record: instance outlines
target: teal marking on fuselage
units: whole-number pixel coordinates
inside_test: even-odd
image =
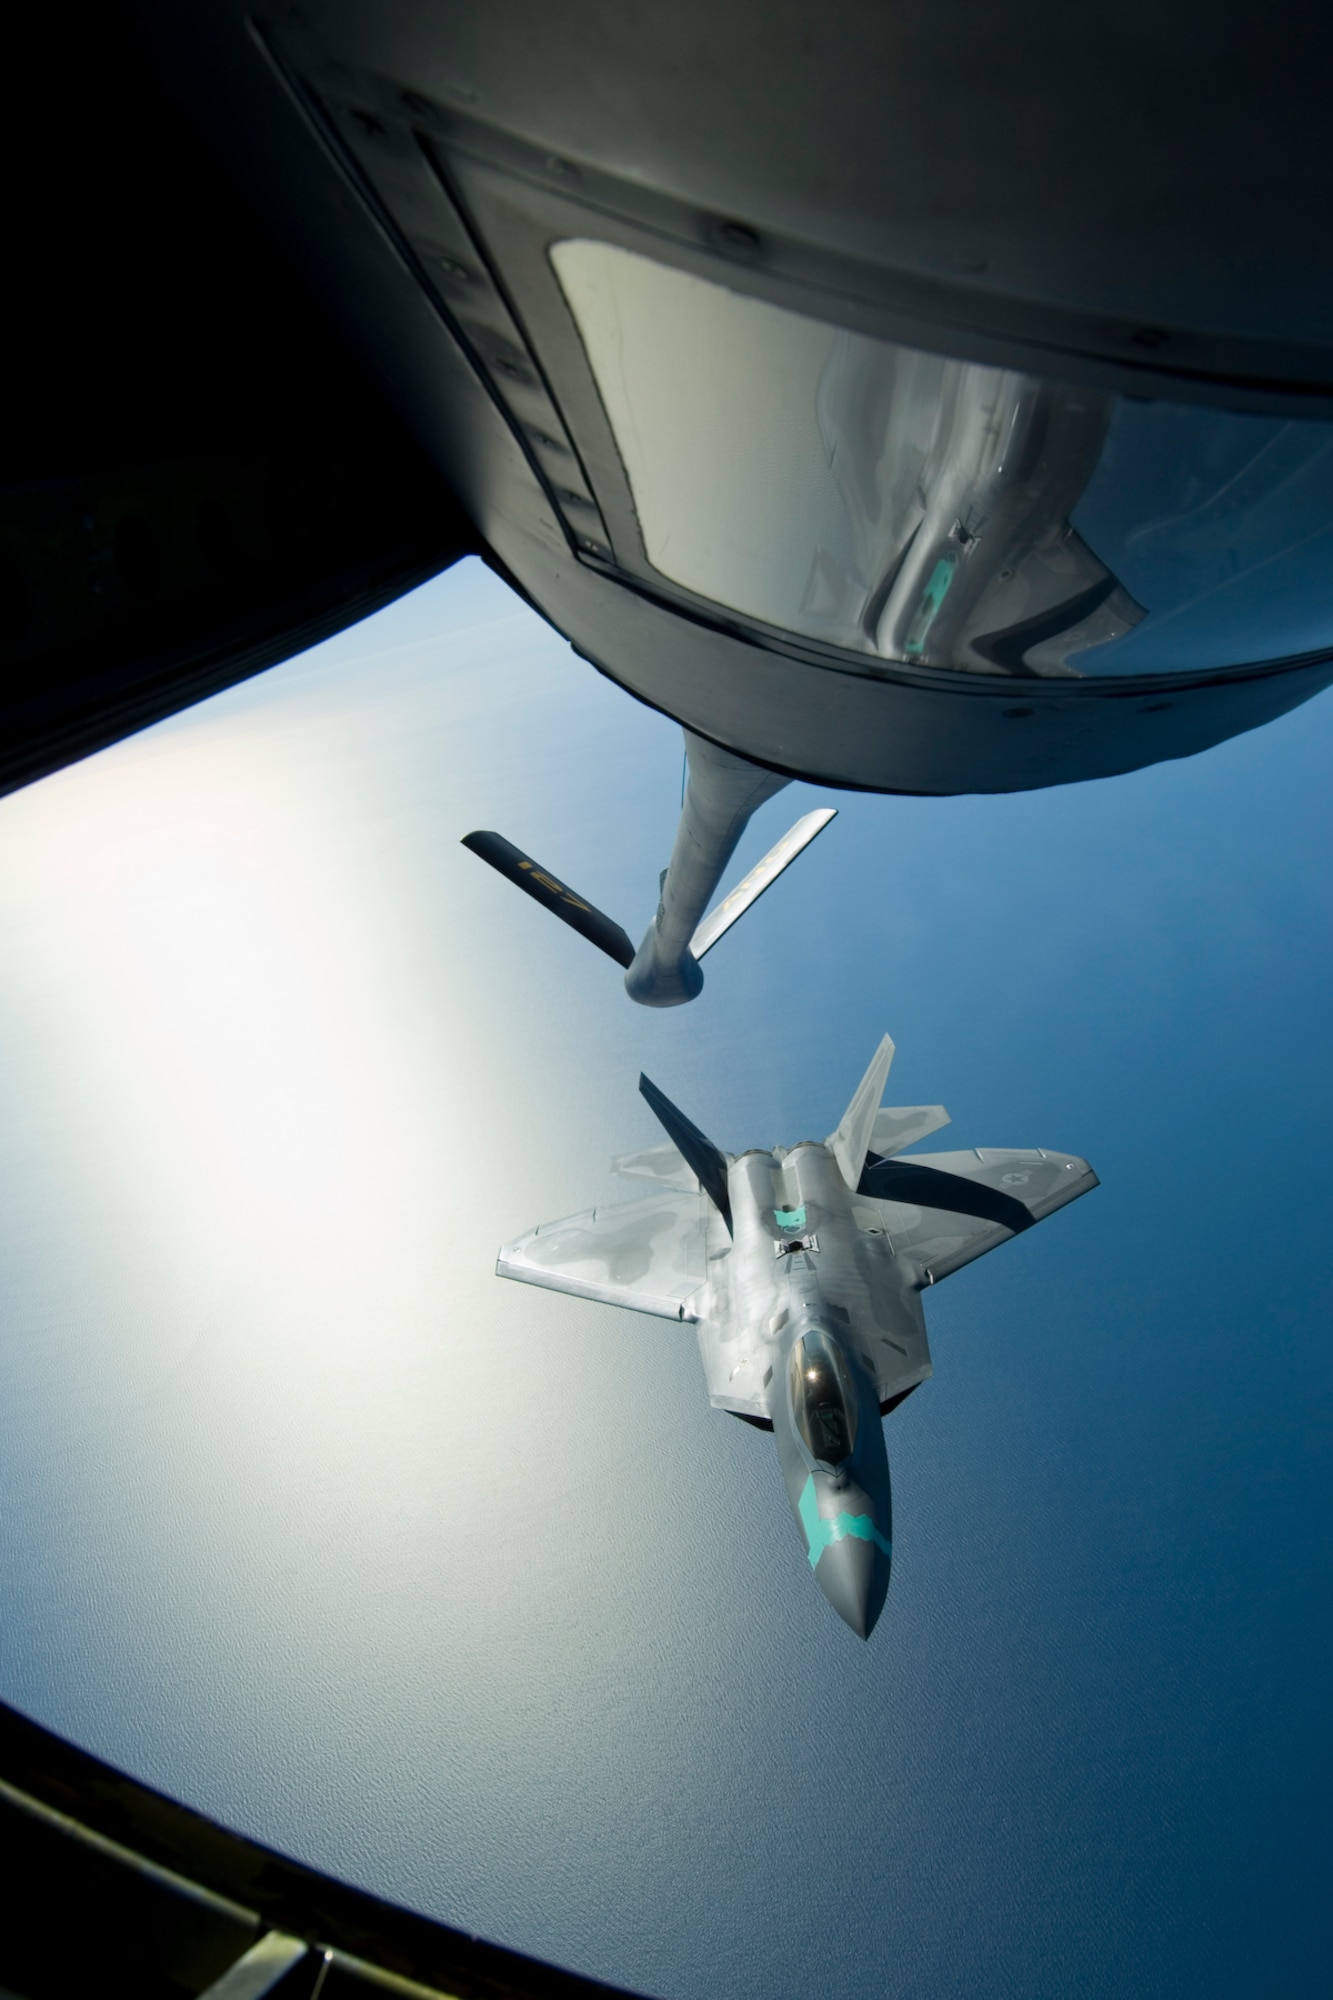
[[[815,1568],[824,1551],[848,1535],[875,1543],[891,1560],[892,1552],[891,1541],[882,1535],[870,1515],[841,1512],[827,1519],[820,1515],[813,1477],[809,1475],[800,1496],[798,1510],[808,1546],[808,1558],[811,1568]]]
[[[782,1229],[799,1229],[805,1227],[806,1217],[806,1210],[804,1205],[792,1209],[776,1208],[774,1212],[777,1223]]]

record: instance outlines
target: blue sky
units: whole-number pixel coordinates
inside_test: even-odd
[[[601,679],[473,562],[349,634],[0,805],[0,1334],[8,1392],[0,1419],[0,1695],[258,1837],[449,1920],[661,1996],[803,1994],[834,1979],[849,1996],[1290,1993],[1314,1988],[1328,1861],[1330,904],[1329,699],[1197,759],[1103,784],[1007,798],[897,801],[794,788],[763,809],[733,867],[738,876],[802,810],[836,802],[836,823],[709,958],[702,999],[671,1014],[632,1008],[615,968],[458,847],[469,827],[496,826],[639,934],[670,848],[681,778],[680,732]],[[633,1190],[608,1178],[609,1155],[657,1138],[634,1084],[642,1067],[722,1146],[789,1142],[831,1130],[884,1029],[898,1042],[889,1101],[948,1103],[947,1145],[1047,1145],[1090,1157],[1102,1188],[928,1297],[935,1376],[886,1426],[895,1497],[894,1588],[870,1646],[859,1646],[812,1588],[767,1439],[709,1410],[689,1332],[494,1280],[495,1246],[532,1224]]]

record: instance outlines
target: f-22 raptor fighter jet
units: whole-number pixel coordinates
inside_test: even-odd
[[[722,1153],[644,1076],[639,1088],[673,1143],[614,1160],[618,1172],[657,1183],[654,1195],[545,1224],[501,1249],[496,1270],[502,1276],[696,1325],[711,1404],[773,1433],[787,1492],[816,1581],[836,1611],[860,1637],[868,1637],[886,1600],[892,1556],[890,1475],[881,1419],[932,1373],[921,1292],[1098,1185],[1085,1160],[1043,1150],[979,1150],[899,1158],[902,1151],[950,1121],[943,1106],[880,1108],[895,1045],[885,1035],[838,1128],[827,1139],[733,1156]]]

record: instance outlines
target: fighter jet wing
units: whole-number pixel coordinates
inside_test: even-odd
[[[936,1283],[1099,1184],[1087,1161],[1045,1150],[979,1150],[878,1161],[866,1167],[858,1192],[858,1208],[870,1205],[888,1234],[896,1257],[917,1267],[923,1283]]]
[[[695,1320],[688,1303],[706,1280],[706,1211],[702,1195],[666,1189],[645,1199],[598,1208],[539,1227],[500,1249],[496,1269],[500,1276],[674,1320]]]

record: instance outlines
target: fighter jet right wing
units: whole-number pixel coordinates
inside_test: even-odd
[[[1097,1177],[1084,1159],[1040,1150],[981,1150],[884,1160],[867,1165],[858,1190],[858,1208],[870,1204],[888,1234],[896,1257],[917,1267],[922,1283],[936,1283],[1098,1185]]]
[[[696,1319],[688,1303],[706,1282],[706,1212],[703,1195],[665,1189],[649,1198],[596,1209],[538,1227],[499,1250],[497,1275],[610,1304],[679,1321]]]

